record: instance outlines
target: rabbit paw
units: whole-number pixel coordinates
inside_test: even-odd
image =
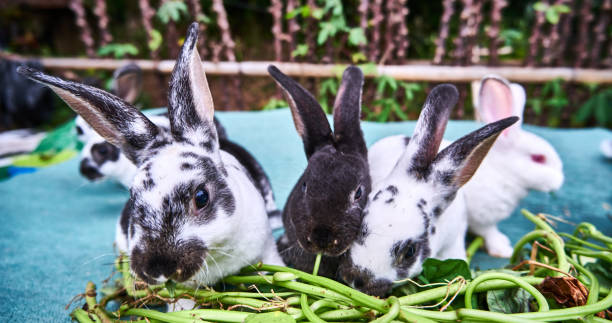
[[[487,250],[488,254],[495,257],[506,258],[510,258],[513,252],[513,248],[510,241],[508,237],[496,229],[488,232],[488,233],[485,237],[485,243]]]

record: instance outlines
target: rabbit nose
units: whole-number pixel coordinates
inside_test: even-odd
[[[173,278],[177,275],[177,260],[170,257],[163,255],[156,255],[158,256],[153,256],[148,259],[146,269],[145,271],[147,276],[160,282],[163,282],[168,279]]]
[[[313,230],[311,235],[310,240],[315,246],[321,249],[325,249],[330,246],[334,242],[333,233],[331,229],[327,227],[323,226],[318,226]]]
[[[94,180],[103,177],[103,176],[98,170],[98,169],[92,166],[91,165],[88,158],[84,158],[86,159],[81,160],[80,167],[80,173],[85,177],[90,180]]]

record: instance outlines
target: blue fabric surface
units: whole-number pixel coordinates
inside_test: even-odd
[[[64,309],[73,296],[83,292],[87,281],[91,280],[99,285],[110,275],[115,255],[112,247],[116,220],[129,194],[117,184],[108,182],[91,183],[79,176],[77,158],[65,163],[40,170],[32,174],[24,174],[0,183],[0,216],[3,222],[0,232],[0,321],[69,321],[69,311]],[[605,138],[612,138],[612,132],[603,129],[561,130],[524,126],[529,130],[549,140],[556,148],[563,159],[566,178],[563,188],[554,195],[532,192],[520,206],[535,212],[544,212],[556,215],[570,214],[568,220],[575,222],[587,221],[596,224],[605,234],[612,235],[612,224],[609,210],[605,210],[603,203],[612,204],[612,163],[601,156],[598,149],[599,142]],[[306,165],[302,144],[295,131],[289,109],[267,112],[222,112],[217,114],[231,138],[245,146],[261,162],[271,178],[279,206],[283,205],[290,190]],[[364,122],[363,127],[368,145],[383,137],[395,134],[410,134],[415,122],[380,124]],[[501,224],[501,230],[515,242],[525,233],[534,227],[517,212]],[[452,121],[447,128],[446,138],[455,139],[479,127],[475,122]],[[480,252],[473,262],[480,268],[504,265],[507,260],[493,259]],[[559,230],[572,231],[569,225],[560,225]],[[83,305],[81,300],[71,307]]]

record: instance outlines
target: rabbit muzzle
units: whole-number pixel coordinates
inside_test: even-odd
[[[185,282],[199,272],[203,265],[207,254],[207,249],[202,242],[194,240],[175,246],[167,246],[162,248],[158,245],[146,251],[139,248],[134,248],[130,257],[131,267],[138,277],[149,284],[160,284],[172,279],[177,282]]]

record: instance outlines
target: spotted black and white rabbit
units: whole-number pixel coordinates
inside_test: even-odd
[[[489,254],[500,257],[510,257],[513,250],[510,239],[498,230],[497,223],[510,216],[524,197],[532,190],[547,192],[558,190],[564,181],[561,159],[551,144],[544,139],[530,132],[523,130],[520,121],[503,131],[471,181],[466,184],[463,190],[466,197],[466,203],[469,216],[469,230],[485,239],[485,245]],[[511,83],[498,76],[490,75],[481,80],[476,110],[482,121],[489,123],[511,116],[522,117],[525,103],[525,91],[519,84]]]
[[[194,23],[190,26],[171,76],[168,101],[170,131],[157,126],[133,106],[113,95],[99,89],[49,76],[29,68],[21,68],[20,73],[49,86],[78,113],[101,135],[114,145],[119,146],[129,159],[139,167],[130,190],[130,197],[124,208],[118,226],[116,242],[120,250],[127,252],[130,258],[130,267],[134,274],[148,283],[159,284],[170,279],[193,286],[215,283],[224,276],[235,273],[243,266],[263,260],[270,263],[281,263],[270,228],[264,200],[246,169],[235,157],[219,148],[218,134],[213,121],[213,101],[197,49],[198,24]]]
[[[457,140],[441,151],[439,149],[451,109],[457,103],[458,91],[453,85],[443,84],[433,88],[427,98],[411,138],[403,140],[403,149],[392,151],[378,150],[375,145],[385,145],[386,137],[372,147],[368,156],[373,157],[373,152],[385,155],[370,159],[372,179],[372,191],[368,198],[361,233],[350,249],[339,268],[339,276],[350,285],[367,293],[382,296],[389,290],[393,281],[418,274],[425,259],[430,257],[443,259],[450,258],[465,258],[464,240],[467,227],[467,215],[464,198],[460,189],[472,176],[502,130],[516,122],[519,118],[511,117],[487,125]],[[386,172],[375,171],[380,163]]]
[[[109,143],[92,128],[87,123],[81,116],[77,116],[75,120],[75,128],[78,140],[83,143],[83,148],[81,151],[79,169],[81,175],[91,181],[96,181],[106,179],[114,180],[120,183],[125,187],[129,187],[138,168],[122,153],[119,148]],[[139,95],[142,85],[142,71],[135,63],[130,63],[117,69],[113,74],[112,93],[116,95],[128,103],[133,104]],[[152,116],[148,118],[159,127],[169,128],[169,122],[167,116]]]
[[[370,191],[370,179],[368,171],[367,150],[359,122],[361,111],[361,98],[363,82],[363,74],[358,67],[348,67],[344,72],[334,105],[334,131],[333,134],[324,112],[314,97],[296,82],[281,72],[275,66],[270,66],[268,70],[270,74],[281,87],[289,103],[296,129],[303,142],[308,165],[291,192],[283,212],[283,221],[285,233],[278,242],[279,251],[284,261],[289,265],[302,270],[308,271],[312,270],[316,253],[322,252],[323,258],[319,274],[330,277],[335,277],[339,258],[350,246],[359,231],[367,196]]]

